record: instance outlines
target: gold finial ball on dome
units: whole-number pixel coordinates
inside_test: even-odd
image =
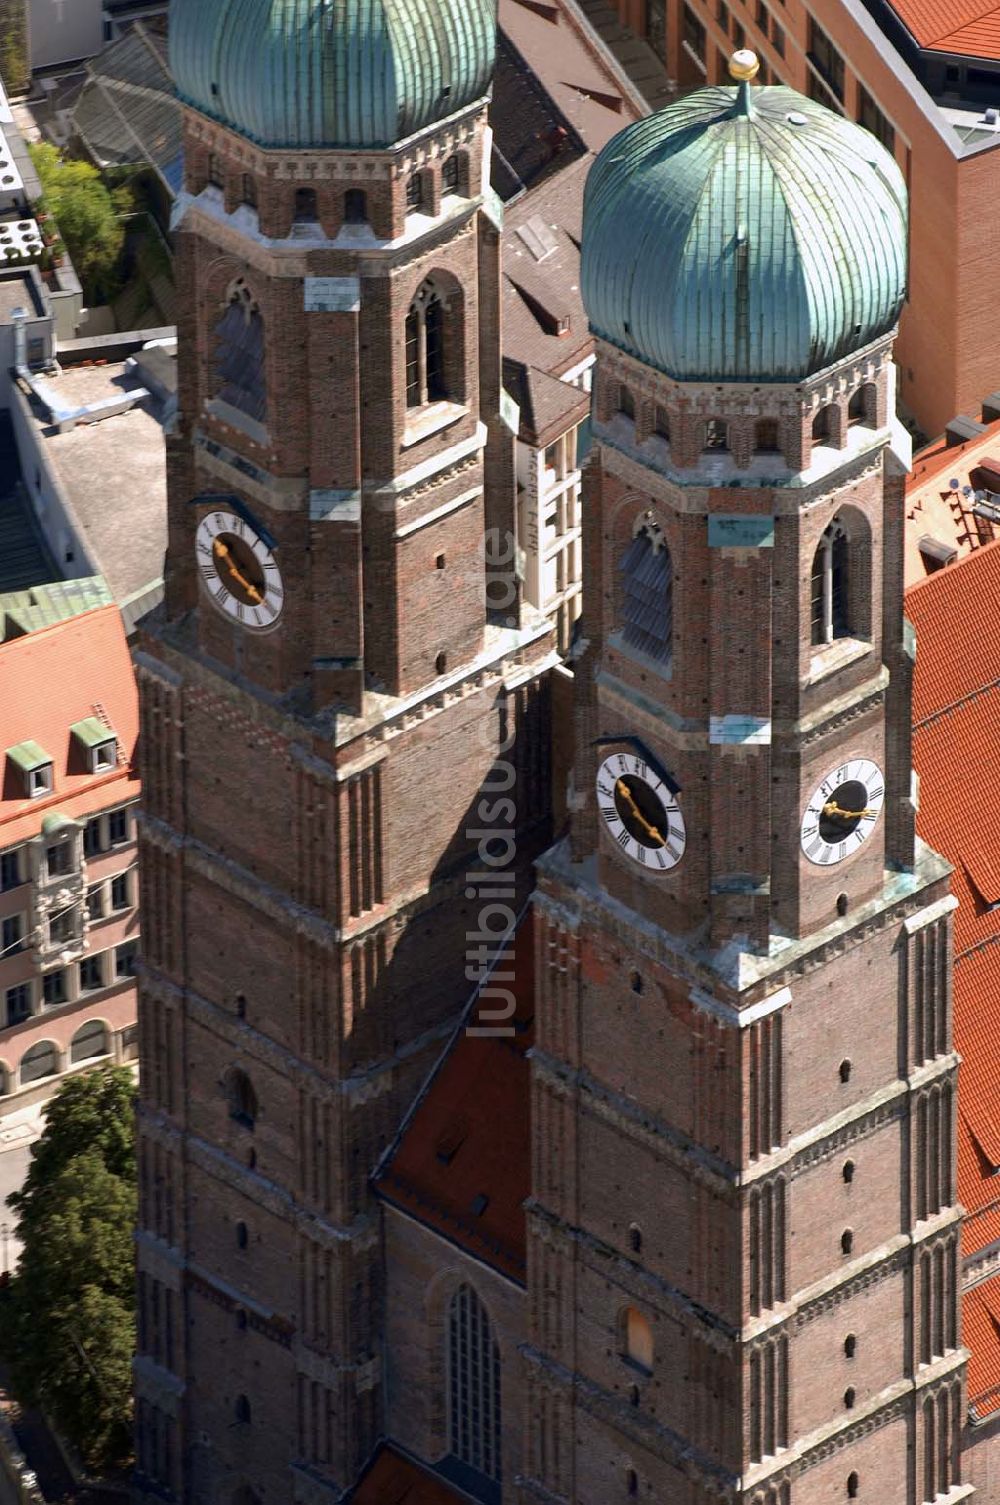
[[[756,53],[749,49],[739,49],[733,53],[729,61],[729,71],[732,78],[740,82],[752,80],[758,73],[760,64]]]

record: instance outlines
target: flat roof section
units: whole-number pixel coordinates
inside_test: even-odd
[[[166,471],[161,401],[151,395],[126,412],[94,422],[82,422],[60,434],[35,408],[33,418],[42,451],[53,467],[95,567],[106,579],[118,606],[161,582],[166,541]],[[126,361],[101,365],[71,366],[45,381],[46,390],[59,400],[61,408],[75,410],[142,387],[142,382]]]

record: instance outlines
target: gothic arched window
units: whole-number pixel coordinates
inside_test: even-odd
[[[405,326],[407,406],[413,408],[449,397],[446,364],[446,337],[445,304],[433,281],[425,281],[410,306]]]
[[[344,198],[344,222],[348,224],[359,224],[367,222],[367,210],[366,195],[364,191],[359,189],[351,189],[346,191]]]
[[[851,635],[848,617],[848,536],[842,524],[835,518],[822,535],[814,557],[811,578],[811,640],[814,646],[832,643],[836,638]]]
[[[647,1372],[653,1371],[654,1349],[652,1328],[647,1318],[634,1307],[628,1307],[623,1314],[623,1355],[628,1361]]]
[[[316,191],[311,188],[298,188],[295,193],[294,214],[294,222],[298,224],[305,223],[312,223],[318,221],[318,204]]]
[[[267,416],[264,321],[251,291],[241,279],[233,285],[223,311],[214,328],[213,336],[216,397],[258,423],[265,424]]]
[[[258,1101],[256,1092],[250,1079],[241,1069],[233,1067],[227,1074],[225,1085],[230,1117],[249,1128],[254,1127],[258,1111]]]
[[[761,419],[755,423],[755,451],[759,453],[772,453],[780,451],[779,434],[777,421],[773,419]]]
[[[634,422],[635,419],[635,404],[633,396],[629,388],[623,384],[619,386],[618,407],[618,412]]]
[[[661,530],[654,525],[644,524],[632,539],[619,565],[623,586],[622,605],[623,636],[625,643],[661,662],[669,662],[672,648],[672,564],[669,550]]]
[[[457,193],[460,185],[460,164],[458,155],[454,153],[443,162],[441,172],[442,192]]]
[[[488,1315],[472,1287],[462,1284],[451,1299],[448,1322],[449,1437],[449,1448],[453,1456],[490,1479],[501,1480],[501,1379],[499,1350]]]
[[[729,438],[728,425],[724,420],[713,418],[705,422],[703,445],[704,451],[726,451],[729,447]]]

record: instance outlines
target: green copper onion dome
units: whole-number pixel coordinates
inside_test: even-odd
[[[869,132],[786,87],[749,87],[757,60],[738,53],[732,72],[745,80],[736,87],[706,87],[623,130],[605,146],[588,176],[584,208],[582,291],[593,331],[614,345],[677,379],[758,382],[800,380],[893,329],[904,299],[907,261],[907,213],[904,180],[892,157]]]
[[[376,148],[390,146],[487,94],[495,59],[495,0],[172,0],[169,56],[180,98],[263,146],[291,148]]]

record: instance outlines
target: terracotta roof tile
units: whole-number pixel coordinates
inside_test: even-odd
[[[468,1497],[422,1466],[399,1453],[389,1445],[384,1445],[349,1498],[353,1505],[461,1505]]]
[[[53,790],[43,798],[27,799],[20,781],[5,756],[0,789],[0,847],[10,846],[37,834],[43,815],[55,810],[78,819],[139,794],[139,778],[133,763],[139,726],[136,684],[120,614],[116,606],[105,606],[0,645],[0,755],[24,741],[36,741],[53,759]],[[70,726],[97,714],[95,707],[103,708],[126,761],[105,775],[93,775],[74,757]]]
[[[906,489],[906,513],[904,567],[907,587],[922,581],[928,575],[928,563],[920,548],[921,540],[928,537],[962,555],[979,548],[1000,534],[1000,529],[987,519],[973,514],[971,499],[963,496],[961,487],[965,486],[992,491],[998,489],[994,475],[981,472],[980,465],[993,459],[1000,444],[1000,419],[988,424],[984,432],[958,445],[949,445],[945,437],[934,441],[914,457],[913,470]],[[950,479],[957,479],[960,488],[956,491],[949,486]]]
[[[996,1276],[964,1294],[962,1306],[962,1341],[970,1350],[967,1381],[968,1402],[979,1420],[1000,1407],[1000,1276]]]
[[[985,820],[975,790],[994,787],[1000,780],[1000,543],[991,543],[907,591],[905,611],[916,627],[917,655],[914,682],[914,763],[920,778],[919,835],[954,864],[951,887],[959,905],[955,913],[954,1038],[960,1057],[957,1159],[959,1198],[968,1211],[962,1234],[962,1254],[968,1257],[1000,1239],[1000,1113],[1000,910],[989,907],[1000,899],[1000,832],[995,821]],[[1000,1280],[999,1276],[963,1296],[963,1338],[971,1352],[968,1387],[970,1402],[982,1416],[1000,1406]]]
[[[514,1033],[508,1037],[475,1034],[477,1008],[433,1075],[403,1132],[399,1144],[377,1178],[376,1187],[383,1198],[514,1280],[524,1283],[526,1272],[526,1231],[523,1205],[530,1191],[529,1066],[526,1055],[533,1038],[533,935],[530,919],[520,926],[514,945],[512,983],[502,981],[502,959],[493,975],[498,987],[510,986],[515,998]],[[479,1006],[497,1011],[503,1004],[497,1000]]]
[[[892,0],[894,9],[917,43],[924,48],[988,58],[1000,58],[1000,6],[996,0]]]

